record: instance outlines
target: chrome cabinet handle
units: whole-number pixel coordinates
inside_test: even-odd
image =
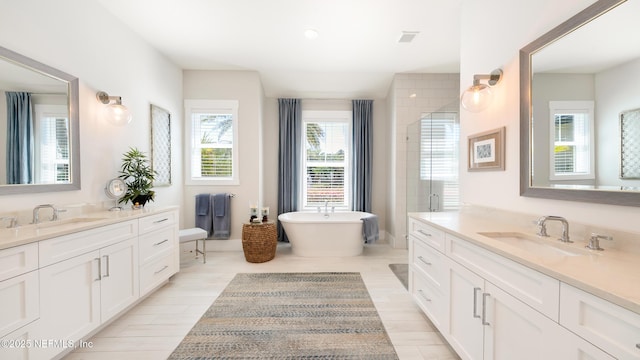
[[[154,244],[153,246],[157,246],[169,241],[169,239],[166,239],[162,241]]]
[[[423,290],[421,289],[417,291],[421,294],[420,295],[428,302],[431,302],[432,300],[426,296]]]
[[[476,318],[480,318],[480,315],[477,314],[477,305],[478,291],[480,291],[482,289],[478,287],[474,287],[473,292],[474,290],[473,303],[473,317]]]
[[[482,314],[482,325],[490,325],[490,323],[486,321],[486,308],[487,298],[491,295],[488,293],[483,293],[483,297]]]
[[[421,229],[418,229],[417,231],[422,234],[426,236],[430,237],[433,235],[431,234],[426,232]]]
[[[154,274],[157,274],[163,271],[169,267],[170,266],[166,265],[164,267],[159,270],[154,272]]]
[[[159,223],[170,220],[167,218],[165,218],[163,219],[152,222],[155,224]]]
[[[93,281],[100,281],[102,278],[101,259],[99,258],[94,258],[94,261],[97,261],[98,265],[98,277]]]
[[[424,257],[420,256],[417,258],[427,265],[431,266],[433,264],[427,261],[426,260]]]
[[[103,278],[109,277],[110,275],[110,260],[109,255],[104,255],[103,258],[105,259],[106,267],[106,271],[104,275],[103,274]]]

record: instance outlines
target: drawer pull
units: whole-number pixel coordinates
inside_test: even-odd
[[[157,246],[167,242],[170,240],[168,239],[166,239],[162,241],[154,244],[153,246]]]
[[[430,237],[432,236],[432,234],[424,231],[425,230],[420,229],[417,230],[420,234]]]
[[[483,297],[482,314],[482,325],[492,325],[487,321],[486,320],[486,311],[487,299],[490,295],[490,293],[483,293]]]
[[[424,258],[425,257],[420,256],[417,258],[427,265],[431,266],[433,264],[429,262]]]
[[[104,255],[103,258],[105,259],[106,267],[106,271],[104,275],[103,274],[103,278],[109,277],[110,275],[110,260],[109,255]]]
[[[423,290],[421,289],[417,291],[421,294],[420,295],[428,302],[431,302],[432,300],[426,296]]]
[[[161,219],[153,222],[154,224],[161,223],[165,221],[166,221],[170,220],[167,218],[163,218],[165,219]]]
[[[480,315],[477,314],[477,307],[478,291],[480,291],[482,289],[478,287],[474,287],[473,292],[474,290],[473,301],[473,317],[476,318],[480,318]]]
[[[160,273],[162,272],[168,268],[170,266],[166,265],[164,267],[159,270],[153,273],[156,274]]]

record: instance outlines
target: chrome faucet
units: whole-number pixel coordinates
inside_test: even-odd
[[[592,233],[589,242],[585,247],[590,249],[592,250],[596,250],[600,251],[604,250],[604,249],[600,247],[599,242],[600,239],[609,240],[613,240],[613,237],[611,236]]]
[[[551,220],[556,221],[560,221],[562,224],[562,235],[559,240],[563,242],[569,243],[574,242],[570,240],[569,233],[569,226],[568,222],[565,218],[558,216],[543,216],[538,219],[536,223],[538,226],[538,231],[537,235],[545,237],[549,237],[546,227],[546,221]]]
[[[53,221],[59,220],[58,219],[59,210],[56,208],[51,204],[43,204],[35,207],[33,211],[33,215],[32,224],[37,224],[40,222],[39,217],[39,213],[40,209],[47,208],[49,208],[53,210],[52,216],[50,220]]]
[[[0,221],[9,220],[9,225],[6,227],[9,228],[13,228],[17,227],[17,220],[16,216],[6,216],[4,217],[0,217]]]

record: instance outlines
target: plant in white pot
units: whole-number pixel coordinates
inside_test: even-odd
[[[124,196],[118,201],[121,203],[131,202],[134,208],[145,206],[146,202],[154,200],[155,193],[152,189],[156,174],[152,169],[145,154],[136,148],[130,148],[127,152],[123,154],[122,163],[119,176],[127,185],[127,190]]]

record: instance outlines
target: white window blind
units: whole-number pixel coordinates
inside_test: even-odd
[[[35,170],[37,182],[47,184],[58,184],[70,182],[69,141],[69,120],[66,114],[66,107],[54,105],[45,105],[39,104],[35,106],[36,122],[36,164],[38,164]]]
[[[223,183],[238,184],[237,163],[237,102],[196,100],[185,100],[188,121],[190,146],[189,167],[189,174],[187,184],[191,185],[198,184],[219,184]]]
[[[307,210],[311,210],[328,203],[328,206],[344,209],[348,209],[349,205],[350,183],[350,160],[351,126],[350,112],[310,112],[315,115],[307,118],[303,114],[303,139],[304,143],[303,152],[302,207]]]
[[[551,126],[551,180],[572,179],[590,179],[594,178],[593,170],[594,158],[591,146],[593,142],[593,101],[552,101],[550,104]]]
[[[420,150],[420,174],[421,180],[426,180],[430,181],[431,193],[439,195],[441,207],[437,210],[453,210],[459,208],[458,160],[458,154],[459,124],[455,117],[449,118],[439,118],[425,119],[421,121],[420,138],[421,143]]]

